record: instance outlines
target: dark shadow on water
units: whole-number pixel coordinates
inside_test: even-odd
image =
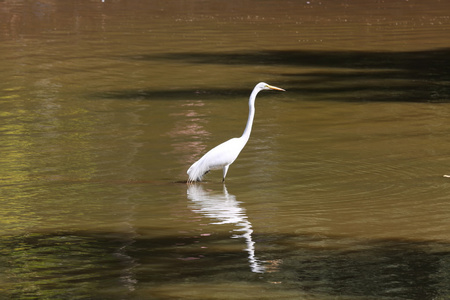
[[[158,90],[149,89],[129,90],[110,90],[93,94],[92,96],[98,99],[136,100],[149,100],[153,101],[160,100],[214,100],[234,98],[239,96],[250,95],[251,87],[248,89],[222,89],[212,88],[207,90],[198,88],[188,89]]]
[[[448,294],[450,289],[447,285],[447,277],[446,272],[450,257],[449,246],[431,243],[391,239],[360,242],[355,249],[340,250],[326,249],[314,249],[302,248],[292,252],[292,256],[287,257],[280,272],[293,271],[292,277],[298,279],[297,288],[316,293],[331,295],[366,296],[376,299],[435,299],[440,296]],[[294,239],[309,239],[312,237],[298,237]]]
[[[174,60],[178,60],[200,64],[248,65],[265,65],[310,67],[333,68],[364,69],[383,69],[413,71],[414,75],[418,77],[425,75],[434,77],[438,76],[442,71],[448,75],[449,70],[445,63],[450,53],[450,48],[439,49],[419,51],[354,51],[286,50],[263,51],[253,52],[195,53],[172,53],[157,55],[143,55],[135,57],[129,57],[130,59],[147,60],[167,59]]]
[[[450,244],[430,241],[412,241],[391,239],[381,240],[352,240],[340,237],[320,237],[304,235],[255,235],[254,239],[261,261],[265,264],[267,272],[263,274],[252,273],[248,268],[247,255],[240,247],[230,247],[230,243],[235,242],[228,234],[203,237],[183,235],[177,236],[147,237],[137,234],[133,236],[112,232],[92,232],[36,233],[23,236],[2,237],[0,266],[4,271],[3,277],[8,279],[0,293],[6,299],[38,298],[44,296],[49,299],[87,298],[115,299],[132,298],[133,293],[139,294],[139,290],[163,284],[184,284],[189,283],[212,284],[225,281],[231,284],[244,282],[265,285],[269,282],[279,282],[268,287],[277,290],[292,290],[312,295],[323,295],[345,297],[366,297],[366,299],[444,299],[450,294]],[[351,248],[335,246],[352,244]],[[157,228],[148,230],[158,232]]]
[[[156,55],[138,55],[121,58],[123,59],[147,61],[180,61],[184,63],[201,64],[264,66],[280,66],[280,71],[274,75],[281,75],[284,79],[275,84],[284,87],[291,93],[299,93],[299,99],[307,100],[356,101],[387,101],[410,102],[450,102],[450,68],[447,62],[450,55],[450,48],[408,52],[356,51],[268,51],[250,52],[200,53],[172,53]],[[251,88],[245,89],[217,89],[213,88],[206,90],[197,89],[187,90],[150,90],[107,91],[94,96],[101,98],[128,99],[190,99],[195,98],[212,100],[218,97],[234,97],[238,95],[248,95]]]

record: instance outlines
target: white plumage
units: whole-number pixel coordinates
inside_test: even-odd
[[[237,138],[233,138],[215,147],[209,151],[189,168],[187,172],[189,176],[188,182],[201,181],[204,175],[211,170],[219,169],[223,169],[223,180],[224,182],[229,167],[236,159],[246,144],[250,136],[255,112],[255,98],[258,93],[263,90],[273,90],[284,91],[284,89],[269,85],[263,82],[261,82],[256,85],[251,94],[249,100],[249,111],[248,120],[244,131],[241,137]]]

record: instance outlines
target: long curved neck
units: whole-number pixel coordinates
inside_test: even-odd
[[[250,136],[252,128],[255,112],[255,99],[260,90],[256,89],[254,89],[251,94],[249,100],[249,112],[247,124],[241,137],[244,140],[245,144],[248,140]]]

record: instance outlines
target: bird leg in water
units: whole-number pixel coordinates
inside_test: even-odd
[[[229,167],[229,165],[227,165],[223,167],[223,178],[222,182],[225,182],[225,178]]]

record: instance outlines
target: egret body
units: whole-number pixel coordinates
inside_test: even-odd
[[[223,180],[224,182],[229,167],[236,159],[246,144],[249,139],[253,123],[255,111],[255,99],[258,93],[263,90],[272,90],[285,91],[285,90],[260,81],[254,88],[249,99],[249,113],[247,123],[242,136],[238,138],[233,138],[215,147],[209,151],[197,161],[188,169],[187,173],[189,177],[188,183],[197,181],[201,181],[203,176],[211,170],[219,169],[223,169]]]

